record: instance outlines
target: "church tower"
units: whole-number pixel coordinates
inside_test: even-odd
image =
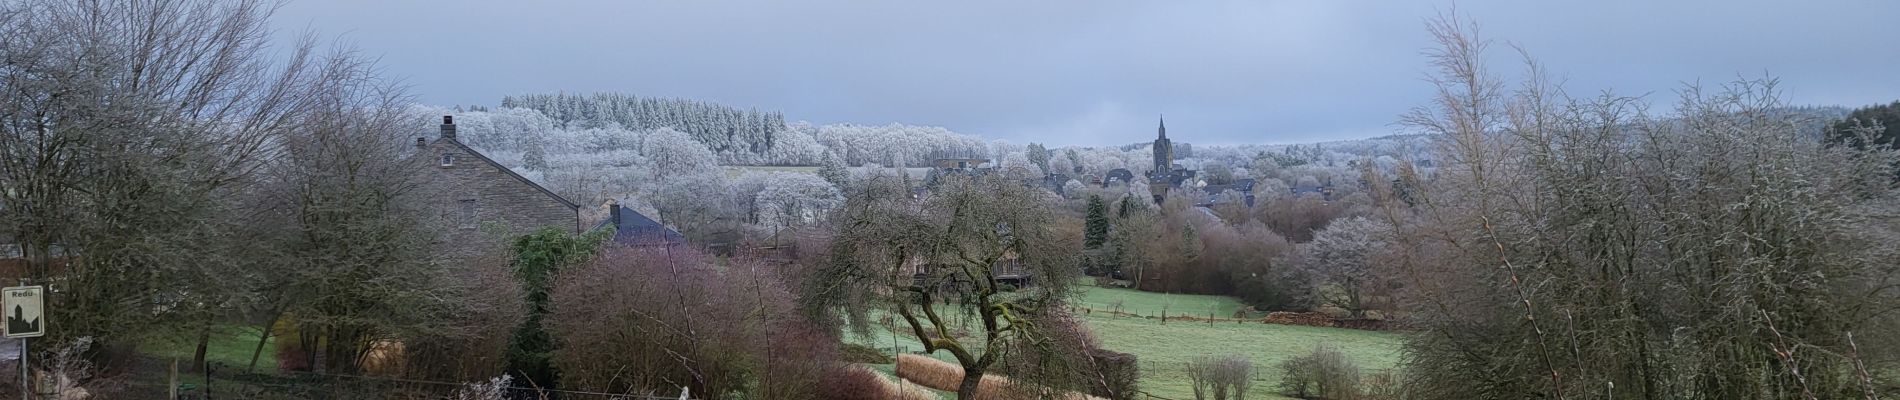
[[[1154,141],[1153,148],[1153,165],[1150,175],[1156,177],[1164,177],[1172,174],[1173,151],[1171,142],[1166,136],[1165,119],[1164,117],[1159,121],[1158,132],[1158,138]]]

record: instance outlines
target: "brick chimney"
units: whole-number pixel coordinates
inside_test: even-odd
[[[445,139],[456,139],[456,129],[451,116],[444,115],[443,118],[443,122],[440,127],[441,131],[441,137]]]
[[[426,147],[426,141],[424,137],[417,137],[415,141],[415,147],[420,148]]]
[[[617,201],[610,203],[610,217],[611,225],[618,229],[621,220],[622,210],[622,206],[617,203]]]

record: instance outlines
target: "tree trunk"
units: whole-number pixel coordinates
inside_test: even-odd
[[[271,314],[271,318],[267,321],[260,331],[259,337],[246,372],[255,372],[255,368],[263,350],[273,333],[274,326],[282,316],[282,307],[278,306]]]
[[[957,399],[964,400],[977,399],[976,394],[981,382],[983,376],[985,372],[985,368],[966,368],[957,392]]]
[[[201,328],[194,354],[190,367],[194,371],[201,371],[205,370],[206,357],[208,349],[208,343],[210,338],[211,322],[207,320],[204,326]]]

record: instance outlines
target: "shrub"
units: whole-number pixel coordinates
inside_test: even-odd
[[[405,376],[414,379],[467,382],[485,380],[505,372],[506,355],[514,330],[522,324],[527,315],[527,307],[521,286],[518,282],[504,252],[497,251],[483,255],[449,271],[445,284],[457,298],[443,321],[447,329],[435,332],[409,335],[402,338],[406,369]],[[513,382],[527,384],[518,379]],[[535,382],[544,386],[548,382]]]
[[[1358,398],[1362,400],[1397,400],[1409,397],[1402,378],[1396,371],[1384,370],[1365,375],[1361,382],[1361,390]]]
[[[846,366],[837,368],[829,371],[820,379],[819,398],[829,400],[883,400],[883,395],[881,379],[875,372],[857,366]]]
[[[939,397],[920,386],[915,384],[907,384],[886,379],[873,371],[862,366],[841,366],[827,371],[825,375],[821,378],[817,398],[827,400],[935,400]]]
[[[1138,391],[1138,382],[1140,374],[1136,355],[1112,351],[1098,348],[1089,352],[1090,365],[1096,373],[1089,385],[1089,393],[1096,396],[1120,400],[1130,400],[1136,398]]]
[[[1186,368],[1197,400],[1244,400],[1246,392],[1250,386],[1254,368],[1250,359],[1235,355],[1229,355],[1220,357],[1206,356],[1190,362]]]
[[[1280,387],[1287,396],[1309,399],[1339,399],[1352,398],[1359,393],[1360,370],[1344,353],[1329,345],[1323,344],[1315,347],[1311,353],[1281,362],[1280,367],[1283,371]]]
[[[597,260],[563,271],[553,289],[551,307],[545,326],[559,344],[551,355],[552,364],[561,371],[562,389],[618,393],[676,390],[687,385],[695,395],[710,398],[811,398],[818,379],[836,358],[835,338],[824,334],[792,309],[792,296],[777,270],[753,260],[734,258],[723,262],[682,249],[622,249],[610,250]]]

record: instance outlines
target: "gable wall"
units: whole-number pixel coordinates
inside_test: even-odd
[[[484,252],[505,249],[513,237],[529,233],[544,227],[555,227],[572,233],[578,229],[578,217],[575,210],[528,183],[468,152],[465,148],[444,140],[435,140],[416,156],[418,161],[427,163],[421,167],[426,175],[420,184],[421,193],[431,205],[442,233],[437,243],[438,253],[450,262],[463,261],[480,255]],[[472,201],[475,224],[471,224],[464,211],[465,201]],[[449,153],[454,157],[453,165],[441,166],[440,161],[442,153]]]

